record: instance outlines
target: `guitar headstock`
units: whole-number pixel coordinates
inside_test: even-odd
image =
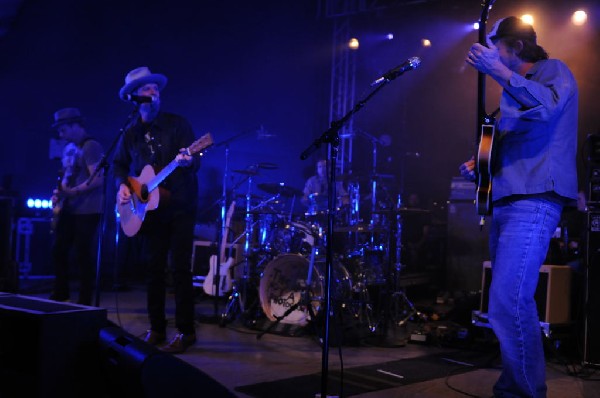
[[[210,133],[207,133],[191,144],[187,149],[187,151],[188,155],[192,155],[202,151],[213,145],[214,143],[213,139]]]

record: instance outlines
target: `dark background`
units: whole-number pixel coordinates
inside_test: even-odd
[[[266,194],[255,187],[258,183],[282,182],[301,190],[305,179],[313,173],[316,158],[325,154],[323,149],[305,162],[298,155],[329,126],[333,18],[327,17],[325,1],[254,1],[208,0],[204,1],[78,0],[23,0],[0,40],[0,101],[2,137],[0,168],[4,187],[16,192],[20,199],[51,196],[60,160],[49,158],[49,140],[55,136],[50,127],[56,109],[71,106],[79,107],[86,117],[88,130],[109,148],[133,107],[117,98],[126,72],[143,65],[170,78],[161,98],[163,109],[181,114],[190,121],[198,136],[210,131],[218,143],[239,135],[229,146],[229,170],[243,169],[256,162],[273,162],[280,168],[262,171],[255,179],[253,193]],[[458,166],[475,152],[476,72],[463,62],[470,45],[478,39],[471,23],[479,19],[481,4],[476,0],[439,1],[389,1],[365,2],[376,6],[350,17],[351,33],[361,41],[356,56],[356,101],[371,93],[370,81],[414,55],[422,58],[422,65],[388,84],[354,118],[354,128],[377,137],[386,134],[392,138],[391,146],[378,148],[377,172],[395,175],[387,183],[391,192],[418,192],[424,208],[448,200],[451,178],[458,174]],[[580,90],[579,147],[583,147],[587,134],[599,132],[600,118],[597,101],[599,89],[599,1],[498,1],[490,13],[490,23],[504,16],[530,11],[535,14],[539,43],[554,57],[564,60],[575,74]],[[220,146],[207,153],[198,176],[201,183],[200,222],[213,222],[217,214],[215,203],[222,191],[226,147]],[[368,177],[372,167],[372,143],[359,134],[354,140],[353,174]],[[569,17],[579,5],[588,11],[588,24],[574,28]],[[500,91],[494,82],[488,80],[487,107],[489,112],[496,108]],[[582,150],[578,160],[581,188],[585,186],[586,173]],[[228,184],[235,185],[243,176],[233,173]],[[424,37],[432,41],[430,49],[421,46]],[[247,184],[241,184],[236,193],[246,194]],[[361,185],[361,196],[369,194],[367,184]],[[394,33],[394,40],[385,40],[386,33]],[[262,127],[267,137],[256,132]]]

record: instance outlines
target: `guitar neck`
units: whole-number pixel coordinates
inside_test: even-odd
[[[178,162],[174,159],[165,167],[151,180],[147,184],[148,192],[151,192],[158,187],[158,185],[164,181],[178,166]]]

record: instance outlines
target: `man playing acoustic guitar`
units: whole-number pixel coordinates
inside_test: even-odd
[[[169,262],[173,270],[176,312],[175,322],[178,332],[162,350],[173,353],[181,353],[196,342],[193,284],[190,263],[192,253],[198,191],[197,171],[200,165],[199,156],[193,157],[183,151],[196,140],[191,126],[182,116],[160,111],[160,93],[167,83],[167,78],[161,74],[153,74],[146,66],[129,71],[125,78],[125,84],[120,91],[120,99],[132,100],[138,104],[139,114],[126,129],[118,144],[114,158],[114,173],[118,190],[116,203],[120,206],[132,203],[133,186],[131,176],[139,176],[146,165],[150,165],[157,173],[175,160],[178,167],[162,181],[157,189],[161,195],[157,208],[145,214],[139,233],[144,240],[148,270],[147,302],[150,327],[144,340],[151,345],[157,345],[166,340],[167,323],[165,313],[166,289],[165,271]]]
[[[500,108],[501,115],[496,124],[496,137],[491,166],[492,182],[492,221],[490,227],[490,252],[492,267],[492,279],[489,294],[489,321],[500,343],[503,367],[502,372],[494,387],[494,397],[546,397],[544,353],[540,326],[534,295],[538,282],[539,270],[546,256],[551,238],[560,220],[563,206],[577,199],[577,174],[576,170],[578,91],[574,76],[563,62],[549,58],[545,50],[538,45],[534,28],[515,17],[508,17],[497,22],[489,33],[487,47],[476,42],[470,49],[466,62],[480,72],[487,74],[503,87]],[[471,160],[460,167],[461,172],[467,179],[475,180],[475,162]]]

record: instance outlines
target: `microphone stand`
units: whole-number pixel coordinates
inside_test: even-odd
[[[104,201],[103,206],[104,208],[101,214],[100,224],[101,228],[98,234],[96,265],[95,293],[94,302],[96,307],[100,307],[100,288],[101,266],[101,260],[102,258],[101,251],[106,230],[106,209],[108,201],[107,200],[107,188],[106,179],[109,167],[108,161],[107,160],[115,149],[117,144],[123,135],[127,127],[133,122],[135,117],[138,113],[140,104],[136,104],[133,110],[128,116],[126,121],[119,131],[108,150],[103,156],[93,172],[85,183],[88,187],[97,176],[103,169],[103,197]],[[117,230],[121,226],[117,224],[116,226]],[[114,267],[118,266],[116,262]]]
[[[332,242],[333,238],[334,216],[336,196],[335,178],[336,164],[339,142],[339,131],[343,126],[352,116],[365,106],[368,101],[379,91],[389,83],[394,77],[384,79],[381,84],[362,100],[357,103],[349,112],[340,119],[332,122],[330,128],[327,130],[308,147],[300,155],[301,160],[305,160],[325,143],[329,144],[328,165],[330,165],[329,174],[328,201],[328,229],[326,235],[326,262],[324,303],[325,321],[323,328],[322,367],[321,370],[321,398],[327,398],[328,375],[329,335],[330,319],[332,316],[330,307],[331,279],[332,272],[333,246]]]

